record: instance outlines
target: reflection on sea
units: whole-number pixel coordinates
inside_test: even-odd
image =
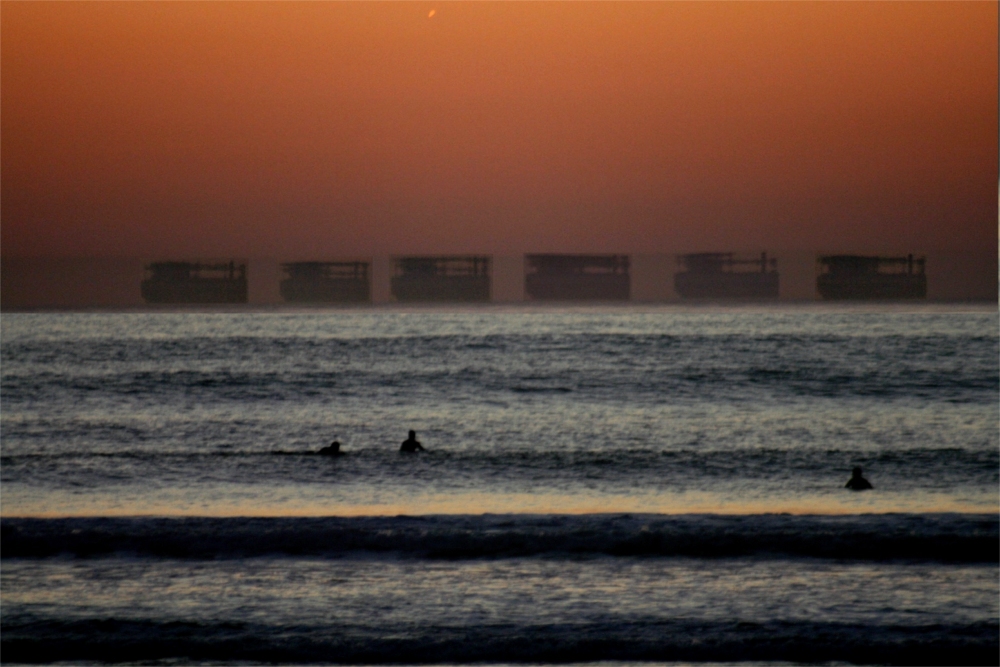
[[[227,487],[211,493],[185,494],[175,489],[161,490],[145,494],[76,494],[56,492],[40,497],[3,490],[2,516],[70,517],[105,516],[377,516],[467,514],[574,514],[619,513],[682,514],[694,513],[743,514],[787,513],[795,514],[936,513],[940,512],[989,513],[997,511],[997,504],[990,498],[955,499],[952,495],[929,493],[853,493],[836,487],[824,493],[798,497],[791,495],[746,496],[700,492],[670,493],[639,493],[627,496],[576,495],[552,493],[479,493],[417,494],[407,497],[385,495],[377,502],[339,497],[334,494],[292,487],[244,488]]]

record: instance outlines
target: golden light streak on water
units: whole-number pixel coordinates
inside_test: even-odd
[[[713,514],[749,515],[758,514],[828,515],[899,513],[989,513],[999,511],[1000,507],[959,501],[930,494],[919,496],[896,494],[854,493],[845,491],[841,494],[808,498],[742,499],[699,492],[642,494],[626,497],[547,494],[432,494],[383,502],[348,502],[308,497],[284,498],[282,502],[268,503],[260,499],[226,500],[211,504],[187,502],[180,497],[114,502],[107,498],[94,498],[84,501],[78,498],[18,499],[5,492],[0,517],[169,516],[197,516],[230,517],[243,516],[278,517],[439,515],[536,514]]]

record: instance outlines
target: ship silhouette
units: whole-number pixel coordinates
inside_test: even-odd
[[[626,300],[630,299],[630,261],[628,255],[580,255],[558,254],[530,254],[525,256],[528,272],[525,277],[525,292],[531,300]]]
[[[370,261],[349,261],[331,262],[310,261],[285,263],[281,265],[287,277],[280,283],[280,293],[285,302],[306,303],[367,303],[371,301]]]
[[[817,278],[817,290],[824,300],[907,299],[926,299],[927,285],[925,271],[926,261],[924,257],[916,258],[910,254],[904,257],[892,257],[841,255],[819,256],[820,274]]]
[[[488,302],[491,297],[491,260],[489,256],[470,255],[466,256],[415,256],[394,258],[394,273],[391,279],[391,291],[396,300],[402,302]]]
[[[680,255],[677,259],[683,270],[674,275],[676,293],[684,300],[777,299],[779,294],[779,278],[776,259],[769,259],[764,251],[757,259],[740,259],[732,252],[710,252]]]
[[[167,261],[153,262],[145,266],[146,277],[141,283],[141,296],[148,303],[154,304],[179,303],[205,304],[222,303],[246,303],[248,290],[246,271],[246,262],[228,261]]]

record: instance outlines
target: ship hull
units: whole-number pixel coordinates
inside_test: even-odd
[[[405,275],[403,276],[394,276],[391,281],[391,290],[394,297],[401,302],[488,302],[490,298],[490,280],[488,276],[449,276],[433,275],[419,276]]]
[[[682,299],[699,300],[727,300],[731,299],[748,300],[758,300],[777,299],[779,295],[779,274],[775,272],[762,273],[716,272],[680,272],[675,275],[675,289]]]
[[[627,301],[630,297],[630,276],[623,274],[569,274],[565,275],[551,274],[528,274],[525,281],[525,290],[529,298],[536,300],[588,300]]]
[[[822,299],[827,300],[901,300],[926,298],[926,279],[925,275],[907,274],[877,274],[861,276],[840,276],[822,275],[817,278],[817,289]]]
[[[141,296],[148,303],[164,304],[177,303],[202,304],[229,303],[247,303],[247,281],[243,279],[192,279],[175,281],[146,280],[141,283]]]
[[[286,302],[303,303],[366,303],[371,301],[370,286],[367,281],[359,280],[340,280],[324,279],[312,280],[288,279],[281,282],[279,291]]]

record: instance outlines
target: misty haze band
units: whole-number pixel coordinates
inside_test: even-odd
[[[629,255],[528,254],[524,256],[523,295],[530,301],[631,301],[632,263]],[[899,257],[847,255],[824,255],[817,258],[820,273],[816,279],[816,291],[824,300],[923,299],[927,296],[926,258],[910,255]],[[407,256],[392,258],[391,297],[398,302],[489,302],[493,300],[493,259],[487,255],[460,256]],[[761,251],[759,258],[743,258],[732,252],[707,252],[676,256],[681,269],[674,274],[674,291],[683,300],[774,300],[779,298],[778,260]],[[147,303],[246,303],[248,295],[247,260],[161,261],[148,264],[140,292]],[[280,265],[285,275],[278,289],[285,303],[372,304],[373,260],[353,260],[287,262]]]

